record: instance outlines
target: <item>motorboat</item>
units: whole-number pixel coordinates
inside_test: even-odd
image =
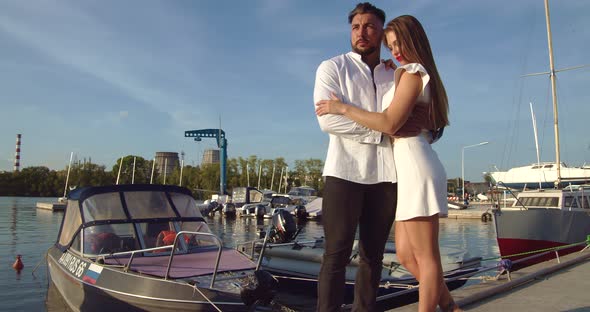
[[[311,201],[306,204],[305,207],[307,215],[307,218],[311,220],[317,220],[321,219],[322,214],[322,210],[323,198],[321,197],[317,197]]]
[[[73,311],[246,311],[256,306],[268,304],[276,291],[276,280],[265,271],[257,270],[254,262],[233,248],[224,248],[221,240],[210,231],[188,189],[180,187],[167,185],[139,185],[135,184],[81,188],[70,192],[56,243],[48,251],[47,260],[51,281]]]
[[[295,240],[299,231],[291,215],[282,212],[274,215],[269,231],[265,233],[264,238],[238,244],[236,248],[245,255],[261,264],[261,268],[270,273],[279,281],[279,292],[286,291],[314,297],[317,296],[317,284],[324,251],[323,237],[309,240]],[[396,256],[395,246],[393,242],[388,242],[385,251],[378,294],[377,302],[380,309],[388,309],[417,301],[418,282],[409,271],[400,264]],[[478,273],[481,268],[481,257],[474,257],[464,250],[441,246],[441,260],[447,285],[451,290],[463,286],[466,282],[468,277]],[[352,255],[346,270],[346,293],[344,303],[348,305],[353,302],[355,279],[359,264],[358,249],[358,242],[355,242]]]
[[[296,200],[302,200],[304,205],[310,202],[318,197],[318,193],[317,190],[311,187],[307,186],[298,186],[296,187],[292,187],[289,191],[287,195],[293,199]]]
[[[579,250],[583,248],[590,232],[590,189],[583,187],[576,188],[570,187],[566,189],[555,189],[524,191],[518,193],[512,206],[502,208],[498,204],[494,210],[494,216],[498,246],[502,257],[515,261],[537,254],[546,254],[535,259],[526,260],[520,267],[536,263]],[[554,252],[546,252],[552,249],[561,249]]]
[[[284,210],[293,215],[303,219],[307,218],[307,213],[304,205],[297,205],[289,196],[281,195],[272,195],[271,198],[258,203],[245,204],[241,207],[237,209],[237,214],[244,217],[271,218],[280,210]]]

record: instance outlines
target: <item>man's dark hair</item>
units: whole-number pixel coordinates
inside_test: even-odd
[[[384,11],[376,7],[370,3],[369,2],[365,2],[363,3],[358,3],[354,9],[349,13],[348,20],[349,24],[351,24],[354,17],[358,14],[372,14],[376,16],[384,25],[386,16]]]

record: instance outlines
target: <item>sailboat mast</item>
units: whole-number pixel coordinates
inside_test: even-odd
[[[557,172],[557,178],[555,182],[556,187],[559,187],[561,181],[560,158],[560,147],[559,138],[558,117],[557,100],[556,91],[556,80],[553,55],[552,40],[550,21],[549,6],[548,0],[544,1],[545,6],[546,24],[547,28],[548,44],[549,55],[550,69],[550,75],[552,95],[553,110],[554,116],[554,125],[555,147],[556,158]]]

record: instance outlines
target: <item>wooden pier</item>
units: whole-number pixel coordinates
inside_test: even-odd
[[[66,207],[66,203],[56,202],[37,202],[36,204],[36,208],[39,209],[41,209],[53,211],[64,211]]]
[[[485,280],[477,284],[467,286],[453,291],[452,295],[459,306],[466,311],[480,311],[484,312],[499,311],[590,311],[590,300],[588,296],[588,289],[590,289],[590,248],[585,250],[560,257],[559,261],[555,259],[525,268],[511,273],[511,280],[505,275],[500,276],[497,280]],[[418,304],[414,303],[395,309],[395,311],[418,311]],[[498,273],[495,271],[489,271],[490,276]]]

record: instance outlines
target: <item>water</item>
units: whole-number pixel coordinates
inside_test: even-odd
[[[63,214],[59,212],[56,213],[34,208],[37,201],[55,201],[53,198],[0,197],[0,248],[5,251],[0,253],[0,311],[68,311],[58,293],[48,287],[46,264],[44,257],[45,251],[55,242]],[[498,257],[499,253],[492,222],[484,223],[479,220],[463,219],[441,219],[440,234],[441,245],[465,249],[473,256],[480,256],[484,258]],[[266,228],[270,220],[258,220],[247,218],[226,219],[219,216],[206,219],[212,231],[220,237],[226,246],[234,247],[236,243],[254,239],[259,228]],[[323,230],[320,223],[311,221],[306,223],[300,234],[300,239],[309,239],[323,236]],[[11,268],[17,254],[21,254],[25,268],[19,275]],[[32,274],[34,267],[40,263],[38,269]]]

